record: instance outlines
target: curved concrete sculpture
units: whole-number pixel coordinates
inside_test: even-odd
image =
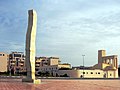
[[[37,20],[37,15],[35,11],[36,10],[29,10],[28,12],[29,16],[28,21],[28,27],[26,35],[26,60],[25,64],[26,62],[27,74],[27,78],[23,79],[23,81],[27,82],[40,83],[40,80],[36,80],[35,77],[35,48],[36,34]]]

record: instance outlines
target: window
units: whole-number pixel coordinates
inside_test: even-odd
[[[14,57],[21,57],[21,54],[14,54]]]
[[[16,66],[20,65],[19,64],[18,60],[20,59],[16,58]]]
[[[96,73],[97,75],[97,72]]]
[[[97,73],[100,74],[100,72]]]
[[[90,73],[93,74],[93,72]]]
[[[112,76],[112,74],[109,75]]]
[[[1,57],[3,55],[1,54],[0,54]]]
[[[82,73],[85,74],[85,72]]]
[[[37,71],[40,69],[35,69]]]
[[[88,74],[88,72],[85,73]]]
[[[3,55],[4,57],[4,54]]]

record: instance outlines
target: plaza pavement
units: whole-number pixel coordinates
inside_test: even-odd
[[[112,79],[106,80],[102,80],[92,79],[94,80],[90,79],[91,80],[87,79],[83,80],[84,79],[42,79],[42,83],[40,84],[35,84],[22,82],[22,79],[18,78],[20,79],[6,78],[8,79],[4,78],[1,78],[0,81],[0,90],[120,90],[120,82],[119,78],[118,80],[110,80]]]

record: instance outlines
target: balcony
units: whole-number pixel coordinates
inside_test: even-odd
[[[39,64],[35,64],[35,67],[39,67],[40,65]]]

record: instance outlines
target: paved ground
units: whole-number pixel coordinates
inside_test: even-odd
[[[64,80],[55,79],[51,80],[53,79],[42,79],[42,84],[37,84],[25,83],[21,82],[21,79],[0,79],[0,90],[120,90],[120,80],[75,80],[77,79],[73,80],[65,80],[63,79]]]

